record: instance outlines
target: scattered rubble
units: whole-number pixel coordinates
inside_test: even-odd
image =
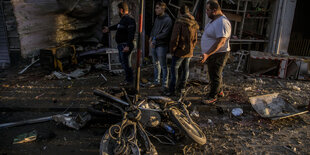
[[[40,59],[36,59],[38,60],[33,60],[31,64],[27,65],[24,69],[19,72],[18,74],[22,74],[29,68],[36,63],[39,62]]]
[[[300,90],[302,89],[297,86],[294,86],[290,88],[297,91],[302,91]]]
[[[291,116],[295,116],[301,114],[307,113],[309,111],[304,112],[300,112],[292,106],[284,101],[283,98],[280,97],[279,93],[272,93],[274,94],[269,94],[260,96],[250,97],[250,102],[252,105],[252,106],[256,111],[258,113],[263,117],[265,118],[269,118],[275,120],[277,119],[286,118]]]
[[[91,67],[92,66],[89,66],[84,69],[77,69],[72,72],[68,74],[61,72],[54,71],[51,75],[47,75],[46,78],[50,80],[53,79],[66,79],[71,80],[71,78],[72,78],[76,79],[81,77],[88,73],[90,71]]]
[[[44,117],[40,118],[27,120],[15,122],[0,124],[0,129],[2,128],[6,128],[18,126],[29,124],[39,123],[44,122],[51,120],[52,120],[52,116],[47,116],[49,117]]]
[[[26,133],[19,135],[15,138],[14,137],[13,144],[17,144],[31,142],[36,140],[37,138],[37,131],[35,130],[31,131],[33,132]]]
[[[56,115],[52,117],[55,122],[62,123],[64,125],[74,129],[78,130],[84,126],[85,126],[88,121],[91,120],[91,115],[87,113],[83,113],[82,115],[79,114],[75,116],[65,115]]]
[[[195,87],[190,91],[189,95],[193,100],[193,106],[197,104],[207,111],[205,114],[203,109],[197,108],[189,112],[194,120],[200,120],[196,122],[204,129],[209,141],[208,146],[212,151],[208,151],[208,153],[212,152],[229,154],[242,153],[242,145],[232,145],[232,143],[241,143],[256,149],[251,143],[256,143],[260,145],[267,143],[274,146],[275,144],[270,142],[270,140],[275,140],[281,137],[284,132],[298,128],[303,129],[302,123],[304,123],[302,117],[308,115],[281,120],[277,120],[284,118],[299,115],[308,112],[304,111],[297,111],[302,109],[304,104],[310,101],[309,93],[310,88],[308,82],[299,80],[276,79],[264,77],[258,77],[250,76],[239,72],[237,73],[230,69],[235,69],[237,64],[228,64],[229,67],[225,68],[223,79],[224,79],[224,87],[225,97],[220,99],[216,106],[210,106],[200,105],[200,98],[206,96],[209,89],[207,82],[203,80],[193,79],[187,85]],[[98,83],[109,80],[106,84],[107,87],[115,84],[114,82],[119,80],[121,76],[114,77],[106,72],[89,73],[91,74],[77,79],[90,79],[90,77],[96,77],[91,82],[84,85],[74,84],[69,85],[71,81],[55,80],[49,81],[53,90],[59,90],[58,87],[63,90],[73,92],[65,92],[67,97],[75,96],[83,97],[88,95],[90,89],[98,86]],[[9,82],[1,85],[4,91],[12,90],[16,91],[21,89],[34,91],[30,99],[38,99],[50,97],[48,101],[60,104],[64,101],[56,96],[51,96],[49,90],[45,90],[35,91],[38,86],[39,88],[46,83],[46,79],[36,82],[32,82],[19,83]],[[253,105],[249,103],[249,97],[256,97],[273,93],[277,91],[285,103],[285,106],[279,106],[276,108],[269,108],[267,102],[260,102],[265,106],[261,111],[265,116],[268,112],[271,116],[274,112],[280,116],[269,117],[277,121],[272,121],[260,118],[261,114],[257,112]],[[80,124],[85,124],[75,120],[76,116],[60,115],[57,122],[65,125],[71,128],[77,129],[81,128]],[[144,95],[147,94],[157,95],[157,88],[151,89],[144,89],[140,92]],[[145,72],[149,74],[141,79],[141,83],[149,84],[149,80],[153,78],[146,69]],[[57,72],[63,79],[74,78],[63,72]],[[243,112],[239,115],[235,113],[235,107],[240,107]],[[287,105],[293,107],[296,111],[292,113],[286,109]],[[299,151],[301,148],[293,146],[287,148]],[[70,138],[67,136],[61,141],[70,142]],[[9,97],[1,94],[1,100]],[[284,108],[284,110],[278,112],[272,110]],[[271,136],[275,136],[265,140],[263,136]],[[200,70],[202,75],[206,75],[204,71]],[[47,145],[47,151],[52,147]],[[305,135],[299,132],[298,136]],[[218,147],[219,144],[223,144],[223,147]],[[36,100],[36,102],[41,103],[41,100]],[[27,79],[26,74],[22,77]],[[81,80],[76,80],[79,82],[85,82]],[[53,79],[58,79],[55,75]],[[71,90],[63,88],[73,88]],[[218,104],[224,108],[219,108]],[[273,131],[271,134],[267,131]],[[300,142],[304,142],[303,138]],[[72,130],[67,131],[72,133]],[[247,151],[252,149],[250,147]],[[42,145],[43,149],[45,145]],[[236,150],[231,148],[237,148]],[[234,150],[231,152],[228,150]],[[272,100],[277,101],[278,99]]]
[[[247,87],[243,89],[246,91],[248,91],[252,90],[252,87]]]
[[[35,99],[38,99],[44,95],[46,94],[44,93],[41,94],[35,97]]]
[[[236,108],[232,109],[231,113],[235,116],[241,116],[243,113],[243,109],[239,108]]]
[[[195,106],[194,109],[190,114],[190,116],[197,117],[199,117],[199,111],[197,110],[197,106]]]

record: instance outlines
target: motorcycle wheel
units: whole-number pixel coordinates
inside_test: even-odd
[[[125,141],[122,141],[121,144],[118,144],[114,139],[109,136],[109,129],[108,129],[103,136],[100,143],[100,155],[104,155],[121,154],[128,155],[130,154],[135,155],[139,155],[139,149],[137,146],[134,148],[129,145],[129,143],[126,144]],[[115,150],[118,150],[119,152],[120,153],[116,153]],[[121,125],[121,123],[117,123],[116,125]],[[131,136],[133,136],[132,134]]]
[[[207,144],[206,143],[206,137],[205,135],[196,123],[191,123],[191,122],[187,117],[186,115],[181,112],[178,108],[171,108],[170,111],[170,116],[175,124],[184,132],[186,133],[189,138],[201,145]]]

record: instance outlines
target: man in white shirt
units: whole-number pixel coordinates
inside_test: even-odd
[[[206,8],[206,12],[208,16],[211,20],[205,27],[204,33],[201,40],[202,56],[201,63],[207,63],[208,67],[209,77],[210,77],[211,87],[208,98],[203,101],[206,104],[214,103],[218,97],[223,97],[224,95],[222,88],[222,73],[225,65],[230,54],[230,48],[229,41],[231,33],[231,25],[229,21],[226,16],[222,12],[220,6],[218,2],[213,0],[207,2]]]

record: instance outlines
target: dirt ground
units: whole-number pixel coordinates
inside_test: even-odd
[[[208,93],[204,89],[207,85],[198,81],[193,81],[188,84],[195,87],[190,91],[188,99],[193,103],[191,110],[196,109],[199,113],[199,117],[193,117],[206,134],[207,140],[207,145],[200,147],[205,151],[201,154],[310,154],[310,143],[309,139],[310,135],[310,115],[306,114],[294,117],[274,121],[262,118],[252,107],[248,99],[249,97],[278,92],[290,104],[297,109],[301,111],[305,110],[310,100],[310,81],[301,81],[265,78],[250,77],[243,73],[237,73],[233,72],[234,64],[228,64],[224,72],[224,89],[225,97],[221,99],[214,105],[203,105],[200,99]],[[21,70],[23,66],[19,66],[6,71],[0,72],[0,123],[4,123],[9,122],[41,117],[62,113],[65,109],[69,107],[68,111],[79,112],[84,111],[89,104],[96,102],[96,98],[92,93],[94,89],[109,86],[118,86],[119,82],[123,80],[122,75],[113,75],[105,71],[91,70],[91,72],[79,79],[66,80],[59,80],[55,79],[51,80],[46,78],[46,72],[41,70],[40,66],[34,66],[21,76],[16,73]],[[63,126],[52,121],[48,122],[5,129],[0,129],[0,155],[13,154],[99,154],[99,148],[100,140],[107,127],[116,120],[112,118],[95,119],[89,122],[85,127],[78,131]],[[160,154],[182,154],[182,149],[183,145],[181,142],[174,146],[162,145],[151,138]],[[35,130],[39,133],[37,141],[21,144],[12,144],[14,137],[20,134]],[[160,95],[159,88],[153,88],[141,87],[141,95]],[[238,107],[242,108],[244,112],[241,116],[236,117],[231,114],[231,110]],[[149,80],[151,79],[150,68],[142,68],[142,76]],[[101,73],[105,75],[109,82],[104,85]],[[294,86],[298,86],[300,90]]]

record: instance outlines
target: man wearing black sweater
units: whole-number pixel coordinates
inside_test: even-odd
[[[150,35],[149,44],[150,44],[153,61],[154,67],[154,81],[153,85],[150,86],[152,87],[161,85],[160,84],[160,80],[161,70],[162,72],[162,91],[165,92],[168,86],[168,72],[166,55],[167,55],[170,38],[172,27],[172,21],[170,17],[165,12],[167,5],[163,2],[158,2],[156,3],[155,12],[157,16],[157,18],[156,19]]]
[[[128,5],[126,2],[122,2],[118,4],[119,14],[121,18],[120,22],[118,24],[108,27],[104,27],[103,32],[106,33],[110,31],[117,30],[116,33],[115,39],[118,45],[117,47],[119,51],[119,60],[121,63],[124,70],[125,70],[126,78],[124,83],[121,83],[121,85],[128,85],[133,83],[133,72],[131,66],[130,55],[131,57],[131,51],[133,50],[134,46],[133,42],[135,34],[136,28],[136,24],[135,19],[128,14],[129,12]]]

